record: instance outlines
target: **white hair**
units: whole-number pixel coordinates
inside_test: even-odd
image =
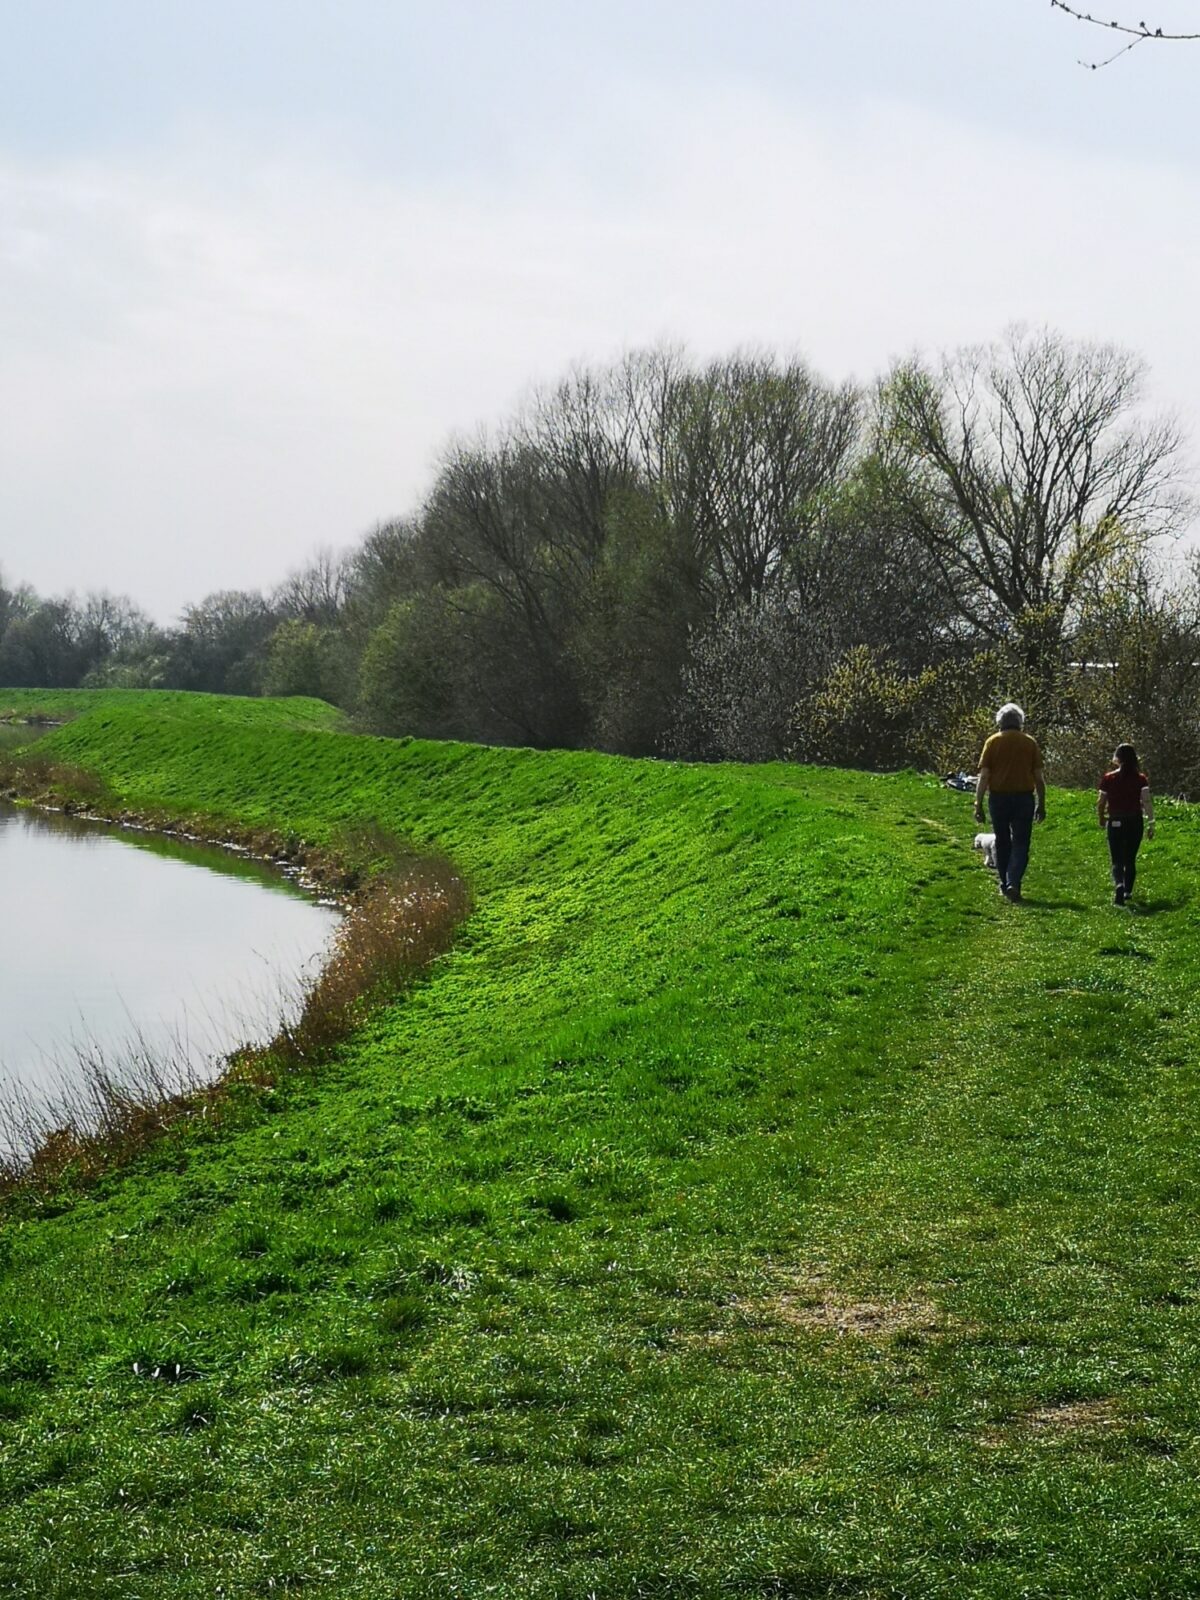
[[[1022,708],[1015,703],[1010,702],[1001,706],[996,714],[996,724],[999,729],[1023,728],[1025,720],[1025,714]]]

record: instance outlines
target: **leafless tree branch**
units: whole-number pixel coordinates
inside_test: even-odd
[[[1200,41],[1200,32],[1174,32],[1151,26],[1143,20],[1135,24],[1098,17],[1061,0],[1050,0],[1051,7],[1061,11],[1076,21],[1128,37],[1128,41],[1111,55],[1101,60],[1079,60],[1079,64],[1092,71],[1107,66],[1144,43],[1152,41]]]

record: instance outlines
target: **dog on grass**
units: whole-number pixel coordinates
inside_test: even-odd
[[[994,870],[996,865],[995,856],[995,833],[980,833],[975,834],[972,848],[982,852],[985,866],[990,869]]]

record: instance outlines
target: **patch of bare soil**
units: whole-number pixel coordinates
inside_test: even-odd
[[[947,1331],[947,1322],[940,1310],[930,1302],[916,1298],[894,1299],[863,1299],[841,1291],[819,1276],[789,1277],[784,1288],[758,1302],[757,1309],[773,1321],[804,1330],[881,1341],[903,1334],[931,1336]]]
[[[986,1448],[1001,1448],[1032,1439],[1050,1442],[1094,1438],[1124,1426],[1125,1422],[1116,1401],[1110,1398],[1085,1399],[1053,1402],[1023,1410],[1006,1428],[991,1427],[982,1434],[980,1441]]]
[[[1123,1420],[1115,1401],[1110,1398],[1089,1399],[1055,1402],[1026,1411],[1020,1420],[1026,1428],[1035,1432],[1063,1434],[1106,1430],[1121,1426]]]

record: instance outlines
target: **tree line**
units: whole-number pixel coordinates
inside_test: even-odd
[[[607,367],[580,367],[532,397],[497,429],[447,445],[424,504],[409,517],[379,525],[345,556],[319,555],[269,593],[222,590],[187,608],[175,629],[158,628],[126,598],[46,599],[0,585],[0,683],[180,688],[251,694],[314,694],[342,706],[368,731],[705,759],[803,759],[948,768],[970,765],[996,699],[1023,699],[1061,779],[1087,781],[1118,737],[1139,743],[1161,784],[1189,793],[1200,785],[1200,572],[1175,546],[1190,513],[1179,427],[1145,411],[1142,363],[1117,347],[1016,330],[993,345],[900,362],[870,387],[831,383],[801,361],[749,353],[701,363],[670,347],[631,353]]]

